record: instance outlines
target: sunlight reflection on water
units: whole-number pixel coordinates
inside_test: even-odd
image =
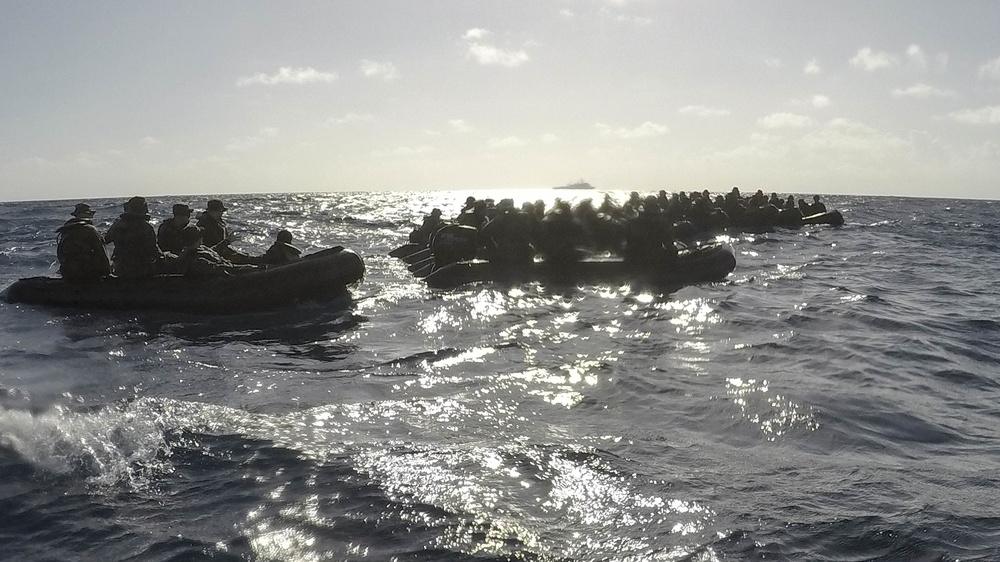
[[[404,455],[374,450],[362,456],[362,465],[387,486],[391,497],[406,503],[417,501],[445,507],[452,513],[468,515],[468,522],[452,526],[440,536],[438,546],[459,552],[500,556],[511,553],[511,548],[526,548],[543,557],[569,558],[610,556],[628,561],[630,552],[648,552],[651,539],[667,532],[681,536],[703,533],[716,514],[699,502],[642,493],[632,486],[630,477],[612,472],[592,451],[558,452],[540,447],[513,445],[498,448],[475,446],[458,449],[416,452]],[[627,534],[600,532],[607,528],[630,529]],[[677,559],[672,556],[657,556],[649,559]],[[693,550],[681,548],[675,554],[682,551],[690,555]]]
[[[732,402],[739,408],[743,418],[756,426],[768,441],[774,441],[779,437],[795,429],[814,431],[819,428],[819,424],[809,409],[803,407],[782,396],[770,394],[768,380],[730,378],[726,380],[727,391],[732,398]]]

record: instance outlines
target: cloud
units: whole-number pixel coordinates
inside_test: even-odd
[[[780,58],[767,58],[763,60],[765,65],[769,68],[776,69],[781,68],[783,63]]]
[[[949,58],[946,53],[939,53],[931,57],[923,51],[919,45],[913,44],[907,48],[906,53],[911,67],[921,72],[926,72],[933,69],[935,72],[942,73],[946,71]]]
[[[818,108],[822,108],[826,107],[830,105],[831,101],[829,97],[824,95],[814,95],[812,99],[812,105]]]
[[[449,126],[451,127],[452,131],[459,133],[464,133],[471,132],[473,129],[467,123],[464,119],[453,119],[448,121]]]
[[[261,128],[256,135],[251,136],[241,139],[234,139],[224,148],[231,151],[240,151],[249,149],[257,146],[276,136],[279,131],[275,128]]]
[[[730,114],[730,111],[726,109],[713,108],[700,105],[688,105],[678,109],[678,113],[695,115],[701,117],[713,117],[726,116]]]
[[[976,110],[966,109],[950,113],[949,117],[958,122],[969,124],[1000,124],[1000,106],[988,106]]]
[[[778,142],[784,142],[785,138],[780,135],[770,134],[756,131],[751,133],[749,138],[753,143],[760,144]]]
[[[669,129],[665,126],[648,121],[634,129],[628,129],[622,128],[614,129],[607,125],[600,123],[594,125],[602,136],[611,136],[623,139],[632,139],[645,138],[662,135],[668,132]]]
[[[631,15],[623,12],[619,9],[625,7],[627,2],[623,1],[606,1],[607,5],[600,8],[598,12],[599,16],[608,20],[623,24],[630,24],[638,26],[646,26],[650,25],[654,22],[653,18],[647,16]]]
[[[139,144],[144,148],[150,148],[161,143],[161,141],[151,136],[146,136],[139,140]]]
[[[51,169],[55,170],[79,168],[101,168],[111,163],[109,158],[115,158],[121,155],[120,151],[111,150],[102,152],[96,152],[83,151],[56,159],[51,159],[39,156],[35,156],[24,159],[21,164],[41,169]]]
[[[380,77],[384,80],[389,81],[398,77],[398,72],[396,68],[393,64],[386,62],[378,62],[367,60],[363,60],[361,64],[361,72],[366,77]]]
[[[805,136],[799,143],[802,147],[812,151],[823,151],[836,150],[875,155],[896,151],[908,147],[909,143],[905,140],[888,133],[883,132],[859,122],[843,118],[838,118],[829,121],[819,130]]]
[[[551,144],[558,143],[561,139],[557,135],[549,133],[545,133],[539,138],[539,142],[543,144]]]
[[[919,83],[905,89],[897,88],[892,91],[892,97],[909,97],[921,99],[925,99],[933,97],[953,97],[957,95],[955,91],[939,89],[923,83]]]
[[[368,122],[374,120],[374,116],[370,114],[347,113],[344,116],[331,118],[326,121],[326,125],[339,125],[357,122]]]
[[[778,113],[772,114],[760,119],[757,123],[766,128],[804,128],[813,126],[815,123],[810,117],[785,112],[787,113]]]
[[[908,47],[907,54],[912,65],[921,70],[927,70],[928,65],[926,56],[918,45],[914,44]]]
[[[373,152],[373,155],[377,157],[407,157],[414,156],[431,152],[435,149],[426,145],[416,147],[400,147],[387,151],[379,151]]]
[[[639,26],[646,26],[651,25],[654,21],[652,18],[644,16],[633,16],[622,14],[614,15],[609,13],[605,15],[610,17],[616,22],[624,24],[633,24]]]
[[[527,52],[523,50],[505,50],[490,44],[486,44],[480,41],[493,34],[489,31],[481,28],[471,28],[464,33],[463,39],[468,42],[466,58],[475,60],[482,65],[498,65],[513,68],[523,64],[529,60]]]
[[[981,79],[1000,80],[1000,57],[997,58],[985,63],[979,67],[979,76]]]
[[[61,160],[53,160],[38,156],[30,157],[24,161],[25,164],[41,168],[52,168],[79,167],[90,168],[99,166],[101,163],[96,155],[86,152],[82,152],[69,156]]]
[[[497,138],[493,138],[488,141],[489,146],[492,148],[511,148],[520,147],[529,143],[515,136],[507,136],[509,137]]]
[[[263,73],[257,73],[252,76],[240,78],[237,82],[237,86],[244,86],[256,84],[268,85],[287,84],[328,83],[338,80],[337,73],[320,72],[310,67],[299,68],[285,67],[281,67],[277,73],[273,75],[267,75]]]
[[[560,16],[568,19],[575,18],[576,14],[572,11],[568,9],[562,9],[558,12]]]
[[[773,135],[766,131],[752,135],[749,142],[729,151],[716,153],[711,156],[746,166],[747,162],[786,162],[811,177],[817,178],[831,173],[855,175],[866,182],[898,177],[900,167],[914,173],[931,158],[933,153],[942,151],[938,141],[929,135],[920,132],[902,136],[845,118],[835,118],[799,135]]]
[[[864,70],[870,72],[883,68],[887,68],[897,66],[899,62],[898,58],[885,52],[875,52],[869,47],[863,47],[850,61],[851,65]]]
[[[467,30],[462,39],[469,40],[482,39],[492,34],[491,32],[485,29],[477,28],[474,28]]]
[[[817,75],[821,74],[821,68],[819,64],[818,59],[814,58],[809,61],[806,64],[803,71],[805,75]]]
[[[513,68],[521,65],[529,60],[528,54],[523,50],[517,50],[505,51],[495,46],[478,43],[471,43],[468,47],[467,58],[475,59],[480,65],[498,65]]]

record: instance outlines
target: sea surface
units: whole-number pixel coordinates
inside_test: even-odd
[[[826,204],[843,212],[847,224],[725,236],[739,262],[727,280],[664,294],[628,286],[480,285],[445,291],[431,290],[388,254],[434,206],[453,216],[468,195],[525,200],[587,197],[596,192],[545,191],[276,194],[225,197],[230,225],[243,234],[237,248],[262,253],[279,229],[289,229],[306,252],[341,243],[363,255],[368,272],[349,300],[266,313],[219,317],[160,312],[92,312],[0,303],[0,560],[276,560],[716,561],[721,560],[915,561],[1000,560],[1000,228],[1000,202],[825,195]],[[0,203],[0,289],[22,277],[55,274],[55,233],[77,201]],[[176,201],[202,209],[208,196],[150,198],[153,216],[164,217]],[[118,213],[123,200],[90,200],[103,230]]]

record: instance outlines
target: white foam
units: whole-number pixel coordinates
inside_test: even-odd
[[[97,412],[75,412],[59,405],[37,415],[26,411],[0,409],[0,443],[14,450],[36,469],[57,475],[77,475],[91,485],[104,486],[122,485],[142,487],[148,480],[149,474],[168,469],[169,465],[161,460],[168,451],[161,428],[153,420],[135,415],[128,410],[108,409]]]

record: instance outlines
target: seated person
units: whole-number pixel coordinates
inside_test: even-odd
[[[446,224],[435,233],[430,242],[436,266],[440,267],[452,263],[474,258],[480,245],[480,238],[479,231],[474,227],[456,224]]]
[[[812,206],[803,199],[798,199],[797,207],[802,215],[804,217],[812,215]]]
[[[197,225],[203,233],[204,241],[205,245],[215,248],[221,244],[228,245],[232,238],[223,215],[227,209],[221,200],[213,199],[208,201],[206,210],[199,215],[197,221]]]
[[[163,221],[157,229],[157,243],[160,249],[165,252],[169,252],[175,255],[179,255],[184,247],[182,236],[182,231],[189,224],[192,210],[187,204],[174,204],[172,210],[172,217]]]
[[[654,269],[662,267],[676,261],[677,251],[671,231],[671,226],[655,203],[647,198],[636,217],[629,220],[627,227],[624,255],[624,262],[632,268],[643,269]]]
[[[532,263],[534,254],[531,244],[532,227],[527,214],[521,212],[514,208],[513,201],[509,199],[503,199],[497,207],[499,213],[481,229],[481,237],[487,247],[488,260],[492,263],[505,266],[522,266]]]
[[[551,210],[541,222],[536,240],[539,252],[546,263],[553,264],[571,264],[580,260],[585,255],[581,248],[590,246],[585,230],[573,215],[571,206],[567,202],[557,201]]]
[[[277,235],[275,243],[267,250],[261,260],[265,265],[279,265],[291,262],[300,259],[302,251],[298,248],[292,245],[293,236],[288,230],[281,230]]]
[[[260,263],[258,258],[254,257],[233,249],[230,245],[236,238],[235,233],[230,230],[224,216],[227,208],[221,200],[213,199],[208,201],[206,210],[199,215],[196,223],[203,233],[205,245],[209,247],[231,262],[238,264],[256,264]]]
[[[217,252],[203,244],[203,236],[201,231],[197,226],[189,225],[183,231],[184,248],[181,253],[171,266],[171,271],[196,279],[202,279],[229,275],[255,269],[253,265],[243,265],[235,264],[224,258]]]
[[[813,203],[811,207],[812,214],[826,213],[827,211],[825,204],[820,201],[820,195],[813,195]]]
[[[113,243],[115,247],[111,259],[115,275],[120,278],[133,279],[149,277],[156,273],[163,256],[157,244],[155,231],[149,221],[150,217],[147,201],[142,197],[137,196],[129,199],[123,206],[124,211],[105,234],[105,244]]]
[[[419,244],[428,244],[430,237],[436,230],[442,226],[443,222],[441,218],[442,213],[439,208],[434,208],[431,213],[424,218],[421,226],[411,232],[409,236],[409,242]]]
[[[104,248],[104,239],[92,224],[94,212],[87,203],[79,203],[71,214],[74,218],[69,220],[57,230],[57,256],[60,266],[59,272],[65,280],[84,282],[98,280],[111,274],[111,265]]]
[[[479,229],[487,222],[488,218],[487,214],[488,208],[486,201],[475,201],[472,207],[463,210],[457,218],[455,222],[461,225],[470,226]]]

